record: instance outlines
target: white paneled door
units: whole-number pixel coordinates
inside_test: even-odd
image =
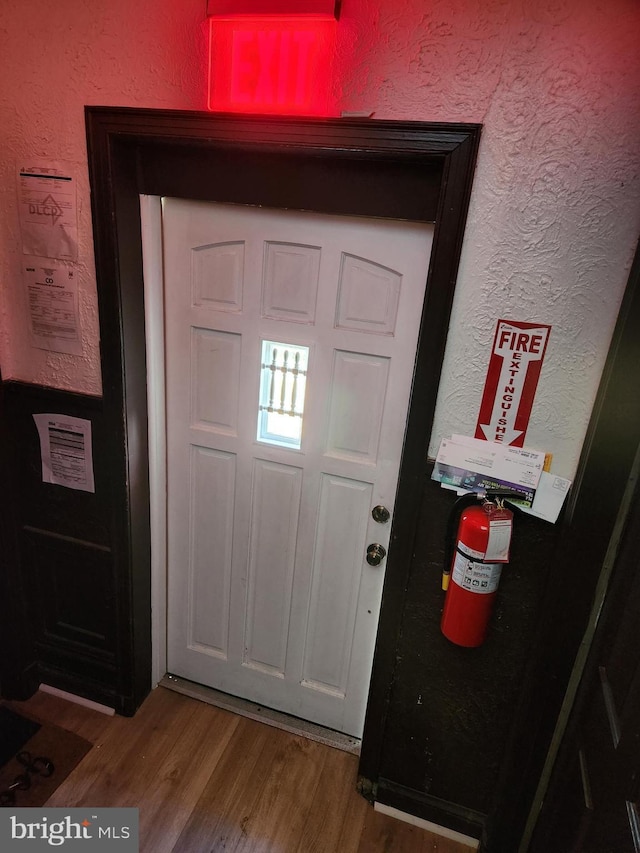
[[[368,564],[369,545],[388,546],[432,236],[431,225],[164,199],[163,206],[165,285],[168,491],[168,672],[358,737],[362,732],[385,566]],[[390,521],[375,521],[372,511],[381,505],[389,510]]]

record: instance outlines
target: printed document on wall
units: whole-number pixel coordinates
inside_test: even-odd
[[[60,414],[43,413],[33,415],[40,439],[43,482],[59,485],[88,492],[95,492],[92,453],[92,442],[91,421]]]
[[[82,355],[82,344],[79,318],[77,277],[73,269],[54,262],[45,263],[41,261],[23,266],[23,278],[26,290],[32,345],[37,348],[76,355]]]
[[[22,249],[25,254],[77,262],[78,252],[77,204],[76,180],[70,165],[57,161],[40,161],[26,164],[22,161],[18,165],[17,184],[19,213],[22,237]]]

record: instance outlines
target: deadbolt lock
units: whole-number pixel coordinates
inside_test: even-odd
[[[385,523],[389,520],[390,516],[389,510],[385,507],[381,505],[378,505],[373,508],[372,512],[372,516],[375,521],[379,523]]]
[[[373,543],[368,546],[367,551],[366,559],[369,565],[374,566],[378,566],[382,561],[386,555],[386,549],[381,545],[377,543]]]

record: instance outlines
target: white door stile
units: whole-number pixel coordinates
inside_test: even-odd
[[[144,286],[149,463],[151,560],[152,688],[156,686],[167,672],[167,511],[165,356],[163,252],[162,233],[162,202],[159,196],[140,195],[140,204]]]

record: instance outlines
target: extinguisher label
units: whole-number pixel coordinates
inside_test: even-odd
[[[487,594],[494,593],[498,588],[502,567],[502,563],[487,563],[477,562],[457,552],[452,571],[452,581],[463,589],[479,594]]]
[[[457,550],[467,557],[474,558],[477,560],[482,560],[486,554],[484,552],[473,549],[468,546],[462,541],[458,541],[457,546]]]

